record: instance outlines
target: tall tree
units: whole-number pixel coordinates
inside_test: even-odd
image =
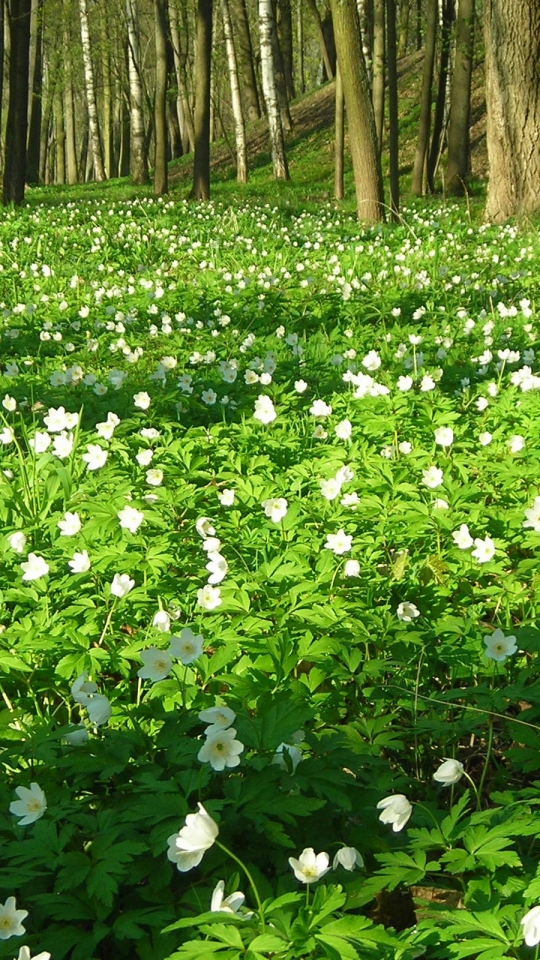
[[[195,139],[193,118],[188,96],[186,71],[187,49],[185,31],[181,29],[175,0],[169,6],[169,23],[177,86],[177,112],[183,150],[186,154],[194,149]]]
[[[293,61],[293,34],[291,0],[277,0],[277,30],[279,42],[283,63],[283,69],[287,99],[292,100],[295,96],[295,91]]]
[[[140,185],[145,184],[149,181],[148,161],[145,126],[144,121],[144,93],[140,69],[140,51],[137,7],[134,0],[126,0],[126,17],[128,44],[128,69],[130,116],[130,136],[131,176],[134,183]]]
[[[342,77],[345,105],[348,121],[349,141],[353,167],[358,218],[363,221],[374,222],[383,219],[383,195],[380,159],[377,148],[375,124],[366,68],[363,54],[357,6],[354,0],[331,0],[331,8],[338,62]]]
[[[325,33],[321,16],[317,6],[316,0],[307,0],[308,6],[312,12],[319,41],[320,48],[327,79],[333,79],[335,71],[335,64],[332,63],[331,54],[327,45]]]
[[[385,0],[373,0],[373,67],[372,94],[378,151],[381,152],[382,148],[384,117],[385,85]]]
[[[386,0],[387,63],[388,85],[389,143],[389,168],[390,208],[392,221],[399,219],[399,194],[400,190],[399,177],[399,128],[398,105],[397,64],[397,20],[396,0]]]
[[[498,222],[515,215],[529,215],[540,210],[540,62],[539,49],[540,27],[540,0],[485,0],[486,95],[487,107],[487,139],[489,166],[489,179],[485,218]]]
[[[30,59],[30,88],[31,92],[29,117],[26,179],[29,184],[37,184],[39,180],[39,160],[41,136],[42,105],[43,93],[43,0],[34,0],[32,5],[31,24]]]
[[[411,188],[413,193],[418,196],[423,196],[431,123],[431,107],[433,76],[436,46],[438,7],[438,0],[428,0],[428,13],[426,31],[426,39],[422,77],[418,139],[415,154]]]
[[[8,112],[5,141],[5,156],[3,182],[3,203],[21,204],[24,198],[26,169],[26,150],[29,83],[29,63],[31,0],[11,0],[8,9],[8,19],[10,46]]]
[[[210,195],[210,136],[211,116],[210,103],[212,40],[213,0],[198,0],[196,32],[195,73],[195,106],[194,123],[195,143],[193,184],[191,194],[192,199],[208,200]]]
[[[79,9],[83,62],[85,79],[86,99],[86,104],[88,115],[89,139],[90,140],[94,179],[99,182],[105,181],[105,174],[99,124],[95,87],[94,68],[91,52],[87,4],[87,0],[79,0]]]
[[[288,180],[289,176],[281,114],[279,105],[276,82],[274,57],[276,25],[273,10],[272,0],[258,0],[259,16],[260,46],[262,84],[267,113],[272,155],[274,177],[279,180]]]
[[[167,81],[168,77],[167,64],[167,0],[154,0],[155,12],[156,77],[154,111],[155,159],[154,168],[154,193],[160,197],[168,191],[167,140]]]
[[[221,6],[226,47],[235,131],[237,174],[237,181],[243,183],[247,182],[248,175],[245,127],[240,92],[236,53],[233,38],[233,29],[228,0],[221,0]]]
[[[470,160],[470,117],[471,85],[474,49],[474,32],[475,0],[459,0],[456,27],[456,47],[450,99],[450,114],[448,132],[448,159],[446,175],[446,191],[451,195],[460,195],[464,193],[469,172]]]
[[[426,170],[428,188],[433,193],[435,189],[435,175],[443,148],[446,131],[446,121],[448,114],[448,82],[449,64],[452,35],[452,26],[454,18],[454,0],[439,0],[439,11],[441,27],[441,36],[438,86],[434,117],[432,139],[427,161]]]
[[[342,200],[344,196],[344,154],[345,132],[345,114],[343,88],[339,63],[336,67],[335,90],[335,155],[334,178],[334,197],[338,200]]]
[[[229,4],[231,18],[234,28],[234,40],[245,116],[247,121],[251,122],[260,118],[261,113],[250,28],[246,5],[246,0],[230,0]]]

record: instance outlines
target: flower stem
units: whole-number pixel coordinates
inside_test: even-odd
[[[235,861],[241,868],[244,872],[253,891],[261,920],[261,926],[264,933],[265,930],[265,919],[263,906],[257,887],[249,870],[246,866],[232,851],[219,841],[217,839],[215,842],[218,847]]]

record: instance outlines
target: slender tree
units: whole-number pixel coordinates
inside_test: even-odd
[[[401,0],[399,7],[399,23],[397,45],[397,57],[398,59],[404,56],[407,51],[409,31],[409,22],[410,16],[411,0]]]
[[[348,120],[349,142],[353,166],[358,217],[362,221],[373,222],[383,219],[383,196],[380,160],[377,148],[375,124],[366,68],[363,54],[356,0],[331,0],[331,8],[338,62],[342,76],[345,105]]]
[[[378,151],[381,152],[382,146],[384,119],[385,83],[385,0],[373,0],[373,69],[372,94]]]
[[[307,0],[307,4],[311,11],[313,16],[318,37],[322,57],[327,79],[331,80],[334,77],[335,67],[332,62],[329,50],[327,44],[321,16],[318,9],[316,0]]]
[[[387,61],[388,88],[389,158],[390,207],[392,220],[399,219],[400,190],[399,177],[399,129],[398,106],[397,59],[396,0],[386,0]]]
[[[470,117],[471,85],[474,49],[474,28],[475,6],[474,0],[459,0],[456,25],[456,47],[450,99],[450,114],[448,132],[448,159],[446,175],[446,191],[451,195],[460,195],[465,192],[470,163]]]
[[[246,6],[246,0],[229,0],[230,15],[233,26],[234,39],[244,112],[247,121],[251,122],[260,118],[261,113],[259,96],[249,21]]]
[[[335,90],[335,158],[334,181],[334,195],[336,200],[342,200],[344,196],[344,154],[345,132],[345,109],[344,102],[343,87],[339,65],[338,63],[336,67]]]
[[[233,37],[233,31],[228,0],[221,0],[221,7],[226,48],[235,131],[237,175],[238,182],[246,183],[248,176],[246,140],[245,133],[245,127],[240,92],[236,54]]]
[[[129,88],[131,176],[134,183],[140,185],[145,184],[149,181],[148,158],[144,117],[144,93],[140,70],[139,28],[138,24],[137,7],[134,0],[126,0],[126,17],[128,44],[128,68]]]
[[[485,0],[486,95],[487,107],[487,139],[489,166],[489,179],[485,218],[498,222],[515,215],[528,215],[540,211],[540,61],[538,44],[540,35],[540,0]]]
[[[39,167],[41,135],[42,108],[43,90],[43,0],[34,0],[32,5],[31,24],[30,59],[30,91],[31,89],[28,134],[26,179],[29,184],[37,184],[39,180]]]
[[[448,82],[450,51],[452,38],[452,27],[454,19],[454,0],[440,0],[439,8],[441,29],[440,57],[437,96],[436,100],[431,143],[426,166],[427,185],[431,193],[435,192],[435,176],[441,154],[443,150],[446,131],[446,122],[448,115]]]
[[[198,0],[196,32],[195,73],[195,103],[194,126],[195,138],[194,175],[191,198],[201,200],[208,200],[210,195],[210,105],[213,5],[212,0]]]
[[[282,122],[276,86],[274,55],[275,44],[272,40],[276,30],[272,4],[272,0],[258,0],[259,16],[261,66],[262,84],[267,113],[271,146],[274,177],[279,180],[288,180],[289,176]]]
[[[187,32],[180,27],[175,0],[169,6],[169,21],[177,87],[177,98],[176,105],[182,143],[183,151],[187,153],[194,149],[195,139],[193,116],[188,96],[186,70],[187,52],[184,34]]]
[[[11,0],[8,10],[8,19],[10,46],[9,81],[9,92],[5,147],[5,156],[3,182],[3,204],[21,204],[24,199],[26,170],[26,151],[29,84],[29,63],[31,0]]]
[[[426,42],[424,58],[420,104],[419,129],[413,169],[411,189],[418,196],[423,196],[426,166],[430,138],[432,89],[436,44],[438,8],[438,0],[428,0],[428,15],[426,31]]]
[[[168,191],[167,138],[167,81],[168,77],[167,66],[167,0],[154,0],[155,14],[156,77],[154,111],[155,156],[154,169],[154,193],[160,197]]]
[[[95,90],[94,67],[92,59],[87,6],[87,0],[79,0],[79,8],[82,49],[86,95],[86,103],[88,118],[89,136],[93,166],[94,179],[99,182],[105,181],[105,174],[101,142],[96,95]]]

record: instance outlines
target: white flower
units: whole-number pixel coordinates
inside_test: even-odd
[[[335,431],[337,438],[344,441],[349,440],[352,434],[352,426],[351,422],[347,418],[337,424],[335,427]]]
[[[338,477],[332,477],[328,479],[320,481],[320,491],[322,496],[329,501],[336,499],[341,493],[342,484]]]
[[[25,945],[20,947],[18,955],[17,960],[50,960],[51,955],[48,951],[44,951],[33,957],[31,956],[31,952],[28,946]]]
[[[491,443],[493,438],[491,433],[487,432],[484,432],[479,435],[479,442],[481,446],[486,446]]]
[[[142,428],[140,431],[140,435],[144,438],[150,440],[154,440],[160,438],[160,432],[155,428]]]
[[[395,794],[387,797],[377,803],[377,809],[383,810],[378,819],[383,823],[391,824],[394,832],[400,832],[408,821],[412,813],[412,806],[404,794]]]
[[[217,396],[216,392],[212,389],[202,390],[201,399],[203,403],[210,406],[215,404],[217,400]]]
[[[235,496],[235,492],[233,489],[229,489],[225,488],[217,494],[218,498],[220,502],[223,506],[231,506],[234,504]]]
[[[335,870],[340,865],[344,867],[347,870],[352,872],[356,867],[361,868],[364,866],[364,861],[359,851],[353,847],[343,846],[335,855],[333,862],[333,869]]]
[[[146,476],[146,480],[147,484],[151,485],[156,487],[161,485],[163,481],[163,470],[155,468],[147,471]]]
[[[281,498],[270,498],[262,502],[262,506],[265,514],[271,521],[277,524],[286,516],[288,505],[287,499]]]
[[[74,441],[72,435],[65,432],[56,435],[53,439],[53,454],[60,459],[67,459],[70,455],[73,449]]]
[[[98,689],[97,685],[92,681],[87,681],[87,673],[83,673],[74,681],[71,687],[71,694],[75,702],[84,706],[90,701],[92,695],[96,693]]]
[[[236,739],[236,730],[231,727],[211,733],[206,732],[206,742],[200,750],[197,757],[200,762],[209,762],[214,770],[220,772],[226,768],[234,768],[240,764],[240,753],[244,750],[244,745]]]
[[[197,602],[199,606],[206,610],[212,610],[218,607],[222,602],[220,588],[208,584],[197,591]]]
[[[350,559],[346,561],[344,568],[344,576],[349,577],[358,577],[360,573],[360,563],[354,559]]]
[[[142,410],[147,410],[151,403],[151,399],[148,393],[142,390],[133,396],[133,402],[135,407]]]
[[[486,656],[498,662],[503,662],[517,651],[517,646],[516,637],[512,635],[505,636],[504,632],[499,627],[491,635],[484,638],[484,642],[486,645]]]
[[[130,575],[123,573],[125,574],[115,574],[110,588],[111,595],[119,598],[123,598],[132,590],[135,585],[135,581],[128,576]]]
[[[87,710],[88,716],[92,724],[99,726],[104,724],[109,720],[111,713],[111,708],[109,700],[106,696],[99,694],[93,694],[85,705]]]
[[[340,556],[352,549],[353,536],[349,535],[346,535],[343,529],[341,529],[335,534],[329,534],[323,548],[332,550],[334,554]]]
[[[441,427],[434,430],[435,443],[441,446],[445,447],[449,447],[453,443],[454,437],[454,433],[452,428],[448,427]]]
[[[198,534],[204,539],[215,536],[215,529],[212,525],[212,521],[206,517],[200,517],[196,522],[195,526]]]
[[[380,357],[375,350],[371,350],[362,360],[362,366],[369,371],[373,372],[378,369],[381,365],[381,361]]]
[[[292,774],[294,774],[303,757],[301,750],[294,744],[281,743],[276,749],[274,756],[272,760],[272,764],[276,764],[285,770],[289,769],[286,757],[288,759]]]
[[[166,678],[172,669],[172,659],[169,651],[165,651],[152,647],[140,652],[139,657],[143,662],[144,666],[138,670],[138,676],[142,679],[149,679],[153,681],[158,681]]]
[[[432,508],[435,509],[445,510],[449,509],[449,505],[447,501],[441,498],[436,498],[432,504]]]
[[[7,445],[14,442],[15,436],[13,431],[11,427],[6,426],[0,434],[0,441],[3,445]]]
[[[185,824],[178,833],[169,837],[167,842],[169,846],[167,854],[169,860],[175,864],[180,872],[186,872],[199,864],[207,850],[211,848],[219,833],[219,829],[217,825],[207,812],[203,805],[198,803],[199,811],[186,817]]]
[[[401,376],[398,378],[397,385],[398,389],[402,392],[407,392],[412,388],[413,384],[413,380],[411,376],[405,375],[407,376]]]
[[[540,906],[536,906],[529,910],[520,922],[523,927],[523,932],[525,944],[530,947],[535,946],[540,943]]]
[[[401,441],[398,445],[398,449],[402,454],[407,455],[411,453],[412,449],[412,444],[408,441]]]
[[[313,416],[320,417],[324,417],[329,416],[332,412],[332,407],[325,402],[321,399],[315,399],[312,404],[309,411]]]
[[[85,573],[90,569],[91,563],[87,551],[83,549],[83,551],[75,553],[73,557],[68,563],[72,574]]]
[[[144,514],[140,511],[127,504],[122,510],[117,513],[120,525],[123,529],[126,529],[133,534],[136,533],[144,519]]]
[[[7,393],[2,400],[2,405],[8,412],[12,412],[16,410],[17,406],[17,401]]]
[[[63,519],[59,521],[57,525],[62,536],[74,536],[80,531],[82,526],[80,518],[77,512],[72,513],[70,512],[66,512]]]
[[[0,904],[0,940],[6,940],[13,936],[20,936],[24,935],[26,931],[21,922],[28,916],[28,911],[16,909],[16,898],[12,896],[7,898],[4,904]]]
[[[168,650],[170,655],[180,660],[184,665],[188,665],[200,657],[203,652],[204,642],[202,635],[195,635],[191,628],[187,627],[181,630],[180,634],[171,636],[170,644]]]
[[[152,625],[155,628],[160,632],[168,632],[170,628],[171,618],[167,611],[163,610],[158,610],[153,618]]]
[[[51,436],[47,433],[37,431],[32,438],[28,440],[28,445],[33,452],[38,455],[46,451],[51,443]]]
[[[93,471],[102,468],[107,461],[108,451],[104,449],[97,444],[89,444],[87,447],[87,452],[82,455],[82,460],[86,462],[88,470]]]
[[[325,851],[315,855],[314,848],[305,848],[298,859],[290,857],[288,861],[293,870],[296,879],[303,883],[309,884],[318,881],[330,869],[329,864],[329,856]]]
[[[525,509],[525,517],[527,518],[523,523],[523,528],[532,528],[536,532],[540,532],[540,497],[536,497],[531,508]]]
[[[259,395],[255,403],[254,412],[253,417],[264,424],[268,424],[276,419],[277,415],[271,399],[265,395]]]
[[[427,392],[431,391],[435,389],[435,381],[431,375],[424,375],[420,384],[420,388],[421,392]]]
[[[431,489],[434,489],[440,486],[443,482],[443,471],[435,466],[431,466],[422,472],[422,481],[424,485]]]
[[[47,808],[47,803],[45,795],[43,791],[36,782],[32,782],[29,788],[22,786],[17,787],[15,791],[19,799],[11,803],[8,810],[15,816],[21,818],[18,825],[23,826],[33,823],[42,817]]]
[[[153,451],[150,449],[140,449],[136,455],[135,458],[139,466],[148,466],[152,460],[154,455]]]
[[[295,391],[300,394],[304,393],[308,387],[308,385],[303,379],[295,381],[294,386]]]
[[[86,744],[89,739],[88,730],[83,722],[74,725],[73,729],[64,736],[64,739],[66,743],[72,746],[80,746]]]
[[[399,604],[396,612],[399,620],[406,622],[410,622],[415,618],[420,617],[420,612],[414,603],[408,601],[404,601]]]
[[[223,880],[219,880],[214,890],[211,899],[210,912],[225,912],[233,915],[242,920],[248,920],[253,916],[253,912],[246,910],[243,906],[245,899],[245,895],[238,890],[224,899],[224,891],[225,885]]]
[[[518,453],[524,448],[525,444],[525,438],[521,435],[513,435],[508,441],[507,445],[511,453]]]
[[[489,403],[488,399],[484,397],[479,397],[476,401],[476,406],[479,411],[482,412],[488,407]]]
[[[66,413],[65,408],[62,406],[57,409],[49,407],[48,414],[44,416],[44,422],[49,433],[60,432],[68,429],[68,419]]]
[[[220,554],[216,552],[207,553],[208,561],[209,561],[206,565],[206,569],[209,573],[208,583],[214,585],[221,583],[226,576],[228,569],[228,564],[225,558]]]
[[[475,547],[471,555],[481,563],[489,562],[494,557],[496,550],[493,540],[487,535],[483,541],[481,538],[475,538],[474,542]]]
[[[208,554],[213,553],[218,553],[220,549],[221,545],[221,541],[216,537],[210,536],[203,540],[202,546],[204,551]]]
[[[340,503],[342,506],[354,508],[360,503],[360,498],[356,492],[346,494],[341,498]]]
[[[20,531],[18,531],[11,534],[7,537],[8,544],[13,551],[19,554],[23,553],[26,547],[27,539],[24,533]]]
[[[205,730],[206,735],[219,732],[230,727],[234,721],[236,716],[235,712],[231,709],[225,706],[217,706],[219,707],[207,708],[198,714],[199,720],[210,725]]]
[[[464,767],[462,762],[451,758],[446,758],[433,775],[434,780],[446,786],[454,784],[460,780],[464,773]]]
[[[460,528],[452,533],[452,537],[456,545],[459,549],[464,550],[471,548],[473,545],[473,539],[469,531],[467,524],[461,524]]]
[[[328,435],[321,424],[318,424],[315,428],[312,435],[314,439],[326,439]]]
[[[49,566],[43,558],[33,553],[28,553],[28,561],[21,563],[21,568],[23,571],[22,581],[32,581],[41,578],[49,573]]]

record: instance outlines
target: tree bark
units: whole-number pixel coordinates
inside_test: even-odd
[[[410,8],[411,0],[401,0],[399,8],[399,27],[397,45],[397,57],[398,59],[404,56],[407,52],[410,14]]]
[[[234,29],[234,38],[244,111],[247,122],[252,122],[260,118],[261,112],[259,95],[258,91],[250,29],[245,0],[230,0],[230,14]]]
[[[304,40],[304,28],[302,8],[302,4],[300,1],[297,6],[297,16],[296,31],[297,41],[298,63],[298,78],[299,92],[302,96],[306,90],[305,75]]]
[[[456,48],[450,100],[450,115],[448,131],[448,160],[446,176],[446,190],[449,195],[462,195],[466,190],[466,184],[469,173],[470,157],[470,134],[469,130],[470,116],[471,85],[474,49],[474,32],[475,0],[459,0],[456,28]]]
[[[221,0],[221,7],[227,56],[235,132],[237,175],[237,181],[243,183],[247,182],[248,176],[246,141],[245,134],[245,127],[240,92],[236,53],[233,38],[233,31],[228,0]]]
[[[83,60],[88,118],[89,134],[93,164],[94,179],[98,182],[105,181],[105,175],[99,125],[95,88],[94,69],[91,54],[87,6],[87,0],[79,0],[79,4],[81,35]]]
[[[425,172],[429,142],[431,119],[431,104],[437,28],[438,4],[437,0],[428,0],[428,14],[420,104],[419,130],[413,170],[411,189],[414,195],[422,196],[424,192]]]
[[[277,29],[279,44],[282,56],[284,77],[287,98],[290,102],[295,96],[294,72],[293,63],[293,34],[292,19],[291,0],[277,0]]]
[[[192,113],[188,98],[186,79],[186,63],[187,55],[180,39],[181,35],[179,27],[177,10],[173,0],[169,10],[170,29],[177,86],[177,100],[176,105],[182,143],[183,152],[188,154],[194,147],[195,139]]]
[[[26,180],[30,184],[37,184],[39,180],[39,170],[43,90],[43,0],[36,0],[32,6],[31,25],[31,61],[33,53],[33,63],[31,67],[31,92],[28,135]]]
[[[0,63],[1,67],[0,72],[0,130],[2,126],[2,111],[4,87],[4,71],[3,67],[5,58],[5,6],[3,0],[0,0]]]
[[[54,112],[55,159],[55,184],[64,184],[66,180],[65,145],[65,131],[63,105],[62,90],[58,83],[56,88],[53,112]]]
[[[391,220],[399,220],[400,187],[399,178],[399,133],[397,73],[396,0],[386,0],[387,63],[388,85],[389,145],[389,175]]]
[[[343,86],[339,66],[337,64],[335,82],[335,159],[334,182],[334,193],[335,199],[340,200],[344,199],[344,170],[345,112],[343,90]]]
[[[527,216],[540,210],[540,61],[538,44],[540,35],[540,0],[486,0],[485,7],[486,85],[487,113],[487,139],[489,166],[489,179],[485,217],[491,221],[500,222],[512,216]]]
[[[435,176],[442,151],[443,151],[449,100],[448,81],[449,64],[452,35],[452,26],[454,18],[454,0],[440,0],[439,10],[441,22],[441,39],[438,87],[431,144],[427,161],[427,184],[431,193],[435,193]]]
[[[154,170],[154,195],[161,196],[168,192],[167,142],[167,8],[167,0],[155,0],[155,35],[156,57],[156,76],[154,110],[155,155]]]
[[[210,195],[210,102],[213,2],[209,0],[198,0],[196,34],[195,71],[195,108],[194,121],[195,143],[193,187],[190,194],[193,199],[208,200]]]
[[[12,0],[8,13],[10,46],[8,111],[6,128],[3,185],[3,204],[21,204],[24,199],[26,168],[26,149],[28,118],[30,28],[31,10],[31,0]]]
[[[331,9],[338,61],[342,77],[345,105],[348,119],[349,141],[353,166],[358,217],[361,221],[374,222],[383,219],[383,197],[381,168],[376,142],[376,131],[365,63],[363,55],[357,8],[354,0],[331,0]]]
[[[381,153],[382,147],[384,120],[385,78],[385,0],[374,0],[373,5],[373,71],[372,94],[378,151]]]
[[[313,16],[318,37],[322,57],[327,79],[330,80],[334,78],[335,66],[332,62],[330,57],[330,53],[327,46],[321,18],[317,5],[316,0],[307,0],[308,4]]]
[[[293,123],[290,111],[286,84],[284,62],[277,26],[276,9],[277,7],[276,0],[271,0],[273,15],[273,28],[271,34],[272,49],[273,53],[274,74],[276,91],[281,117],[282,126],[285,133],[291,132],[293,128]]]
[[[141,185],[148,183],[149,177],[145,125],[144,120],[144,94],[140,70],[139,33],[137,15],[137,9],[133,0],[126,0],[126,16],[128,43],[128,74],[129,82],[131,175],[134,184]]]
[[[71,185],[77,183],[78,176],[76,142],[75,131],[75,108],[73,90],[73,84],[71,50],[71,36],[66,14],[68,0],[64,0],[64,27],[63,31],[64,47],[64,76],[63,93],[66,142],[66,169],[67,183]]]
[[[272,5],[272,0],[258,0],[259,16],[261,64],[262,83],[268,121],[271,147],[274,177],[279,180],[288,180],[289,176],[282,122],[276,87],[273,35],[276,29]]]

